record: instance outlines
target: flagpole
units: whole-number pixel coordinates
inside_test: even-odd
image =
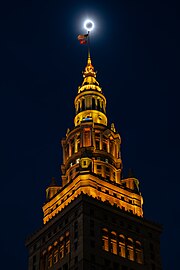
[[[89,35],[90,31],[88,31],[87,43],[88,47],[88,58],[90,58],[90,36]]]

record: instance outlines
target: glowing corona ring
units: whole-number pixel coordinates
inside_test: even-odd
[[[94,26],[94,25],[93,21],[92,21],[88,19],[88,21],[87,19],[84,23],[84,27],[88,32],[93,30]]]

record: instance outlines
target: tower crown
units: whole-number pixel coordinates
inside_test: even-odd
[[[118,207],[123,208],[139,216],[143,216],[142,205],[143,201],[141,196],[137,187],[138,180],[133,177],[126,179],[122,179],[121,141],[121,137],[115,128],[114,124],[107,126],[106,107],[106,99],[96,78],[96,73],[92,64],[90,54],[88,54],[87,63],[83,72],[83,80],[82,85],[78,88],[78,92],[74,101],[76,114],[74,120],[74,129],[67,129],[66,137],[62,139],[63,157],[63,162],[61,166],[62,176],[62,187],[50,186],[47,190],[47,203],[43,206],[44,216],[44,224],[73,200],[82,193],[86,194],[104,202],[108,200],[113,205],[118,205]]]
[[[75,127],[76,126],[80,125],[82,121],[83,122],[87,120],[91,120],[95,123],[99,123],[107,126],[106,107],[106,99],[102,92],[102,90],[97,80],[96,79],[96,72],[94,71],[94,67],[91,60],[90,53],[88,53],[87,65],[86,66],[84,71],[83,72],[83,79],[84,77],[82,84],[78,89],[78,93],[74,101],[76,113],[74,120]]]

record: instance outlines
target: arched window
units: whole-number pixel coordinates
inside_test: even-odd
[[[90,128],[84,128],[83,135],[83,146],[87,147],[90,146],[91,146],[91,132]]]
[[[52,266],[52,255],[51,253],[48,257],[48,268],[51,268]]]
[[[111,243],[111,253],[116,254],[117,254],[117,237],[116,233],[112,231],[111,234],[110,245]]]
[[[141,243],[138,241],[136,241],[135,244],[135,254],[137,263],[143,264],[143,252]]]
[[[58,248],[56,248],[54,252],[54,256],[53,260],[54,264],[58,262]]]
[[[130,238],[128,238],[127,243],[127,258],[130,260],[134,261],[134,251],[133,240]]]
[[[70,252],[70,237],[69,232],[68,230],[65,234],[65,254],[71,253]]]
[[[120,256],[125,258],[126,257],[125,248],[125,239],[124,235],[120,234],[122,235],[119,235],[119,254]]]
[[[61,260],[64,256],[64,238],[62,235],[60,238],[60,258]]]
[[[103,228],[102,231],[102,246],[103,250],[108,251],[109,251],[109,241],[108,230],[105,228]]]

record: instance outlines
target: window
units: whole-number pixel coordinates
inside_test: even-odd
[[[91,134],[90,129],[86,129],[88,130],[84,129],[84,141],[83,146],[87,146],[85,147],[91,146]]]
[[[127,258],[130,260],[134,261],[134,253],[133,240],[130,238],[128,238],[127,243]]]
[[[143,252],[141,243],[138,241],[136,241],[135,244],[135,249],[136,259],[137,263],[143,264]]]
[[[70,243],[69,232],[68,230],[65,234],[65,254],[69,254],[70,252]]]
[[[52,254],[48,256],[48,268],[52,267]]]
[[[126,257],[125,250],[125,239],[124,235],[120,234],[122,235],[119,235],[119,254],[120,256],[125,258]]]
[[[101,165],[97,165],[96,169],[97,167],[97,169],[101,169]]]
[[[111,240],[110,238],[111,249],[110,251],[112,252],[110,253],[117,254],[117,237],[115,232],[111,232]]]
[[[105,228],[103,228],[102,231],[102,246],[103,250],[108,251],[109,251],[109,243],[108,230]]]
[[[60,238],[60,258],[61,260],[64,256],[64,239],[62,235]]]
[[[58,250],[57,248],[54,252],[54,261],[53,259],[54,263],[54,264],[58,262]]]

